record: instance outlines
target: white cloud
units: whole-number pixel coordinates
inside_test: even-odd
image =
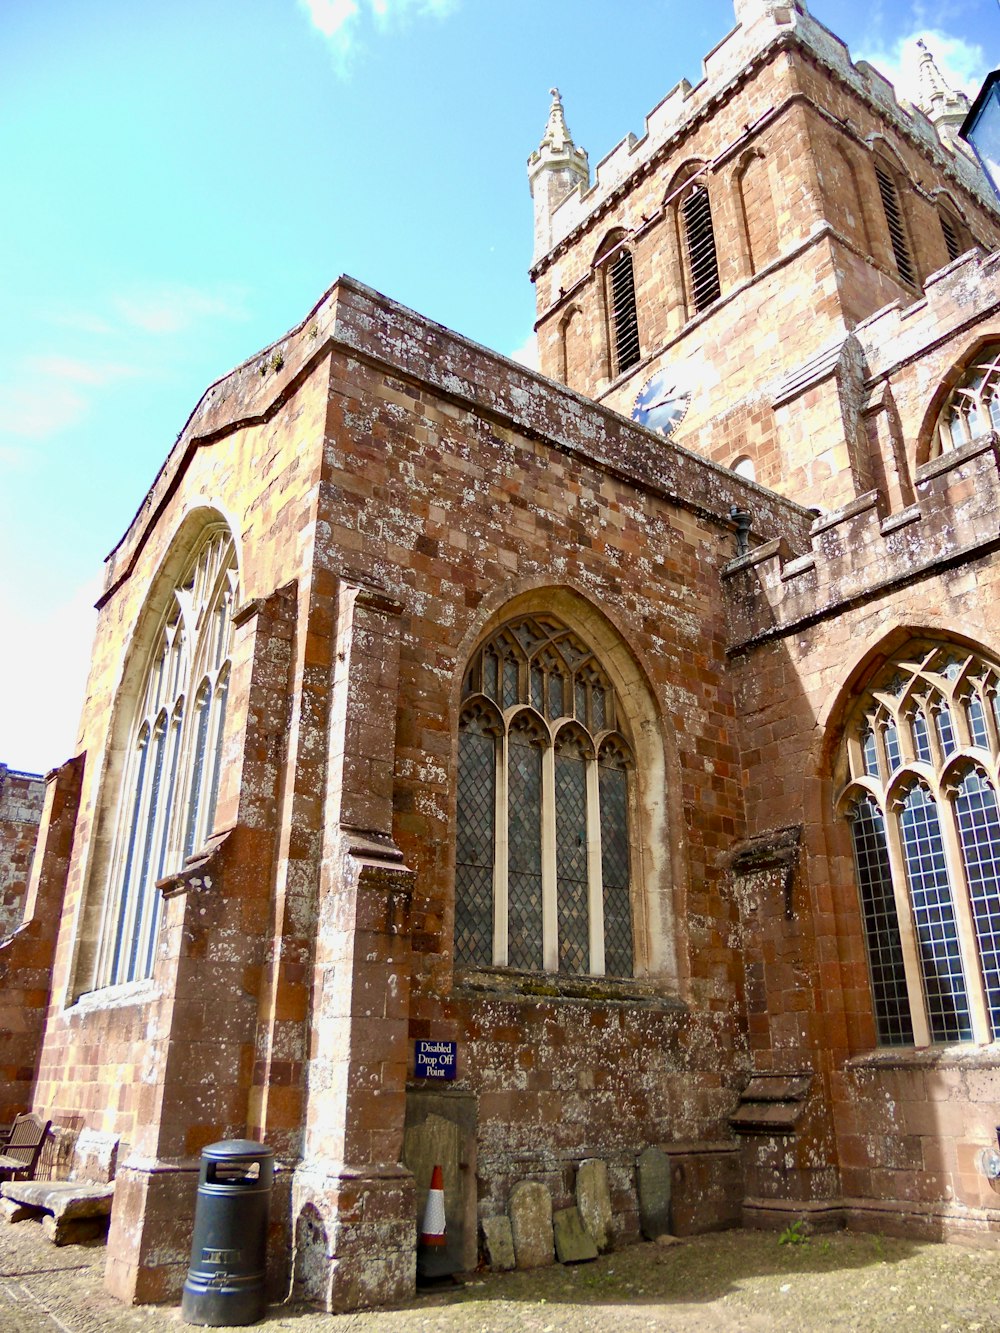
[[[446,16],[456,8],[460,0],[299,0],[300,6],[306,11],[312,24],[329,40],[334,53],[341,65],[357,46],[359,33],[368,17],[382,32],[403,24],[412,18],[428,15],[438,18]]]
[[[964,91],[971,97],[975,96],[987,72],[984,47],[935,29],[925,28],[898,38],[889,48],[873,47],[858,52],[855,58],[868,61],[891,82],[900,96],[914,102],[920,98],[919,73],[921,52],[917,44],[920,39],[924,41],[945,79],[954,89]]]
[[[57,335],[62,348],[26,355],[11,364],[0,381],[0,460],[16,465],[27,461],[27,452],[9,440],[39,441],[51,438],[73,427],[86,417],[95,396],[103,389],[126,380],[152,380],[163,375],[164,341],[218,320],[246,320],[245,293],[235,288],[202,289],[191,285],[171,283],[147,283],[107,296],[104,310],[65,310],[49,314],[49,323],[63,332]]]
[[[152,284],[115,296],[112,300],[113,307],[120,320],[130,327],[154,334],[172,334],[185,331],[208,318],[245,319],[245,311],[240,293],[226,290],[210,291],[190,286],[173,284]]]
[[[509,354],[511,359],[531,370],[535,371],[539,370],[539,362],[537,337],[533,332],[523,343]]]
[[[0,655],[0,762],[24,771],[44,772],[74,755],[79,719],[84,698],[96,615],[93,605],[102,590],[100,576],[78,586],[54,607],[43,598],[18,600],[9,584],[0,585],[0,612],[5,628],[5,641],[18,650]]]

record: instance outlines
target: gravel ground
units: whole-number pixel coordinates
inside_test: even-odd
[[[781,1245],[774,1233],[731,1232],[664,1245],[639,1244],[589,1264],[502,1275],[470,1275],[462,1282],[422,1294],[403,1308],[335,1317],[292,1306],[271,1306],[260,1329],[300,1333],[556,1333],[608,1328],[625,1333],[653,1328],[689,1333],[824,1332],[831,1330],[891,1330],[895,1333],[996,1333],[1000,1328],[1000,1252],[902,1241],[877,1236],[837,1234]],[[54,1249],[43,1237],[39,1225],[27,1222],[0,1228],[0,1333],[97,1333],[185,1329],[177,1307],[123,1307],[102,1289],[104,1246],[98,1243]]]

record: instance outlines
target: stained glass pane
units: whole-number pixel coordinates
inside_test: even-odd
[[[508,961],[513,968],[540,969],[543,963],[542,942],[541,809],[541,749],[515,730],[509,737],[508,786]]]
[[[918,760],[928,763],[932,762],[932,757],[926,717],[922,710],[918,709],[914,714],[912,720],[912,728],[915,754]]]
[[[530,679],[531,701],[532,706],[540,712],[544,711],[545,688],[544,673],[540,665],[532,664],[530,672]]]
[[[867,776],[879,777],[877,744],[874,732],[871,727],[866,727],[862,734],[861,739],[863,755],[864,771]]]
[[[587,714],[586,685],[584,680],[578,678],[575,685],[575,716],[585,728],[588,724]]]
[[[867,799],[860,802],[851,821],[857,874],[860,892],[878,1039],[881,1045],[907,1045],[913,1042],[899,925],[893,889],[883,814],[873,800]]]
[[[890,774],[894,772],[901,766],[901,755],[897,728],[894,722],[888,722],[884,729],[884,739],[889,766]]]
[[[950,883],[948,877],[936,805],[924,789],[917,785],[907,796],[900,818],[900,823],[914,923],[919,949],[925,998],[932,1038],[936,1041],[970,1041],[972,1033],[965,979],[960,952]]]
[[[483,691],[487,696],[495,701],[499,700],[499,660],[495,652],[489,650],[484,654],[483,663]]]
[[[461,965],[490,965],[493,960],[493,918],[495,839],[496,740],[491,736],[467,727],[460,734],[457,814],[455,937],[455,961]]]
[[[950,711],[947,707],[942,705],[935,713],[937,730],[943,753],[946,757],[953,753],[956,747],[954,732]]]
[[[633,972],[633,946],[630,902],[627,803],[627,775],[624,769],[600,762],[599,769],[600,814],[605,950],[605,970],[610,975],[631,976]]]
[[[1000,1038],[1000,883],[1000,815],[995,794],[989,782],[978,772],[970,772],[962,782],[954,803],[980,953],[983,979],[994,1040]]]
[[[595,733],[603,730],[606,724],[605,713],[605,691],[600,685],[593,685],[591,691],[592,715],[592,729]]]
[[[555,760],[555,793],[559,969],[564,972],[586,973],[589,969],[588,859],[587,851],[586,760],[575,754],[557,753]]]
[[[548,679],[549,715],[552,720],[556,720],[564,715],[564,679],[559,673],[551,672]]]
[[[967,702],[967,712],[970,734],[973,744],[982,748],[988,748],[988,733],[985,714],[981,700],[977,694],[973,692]]]
[[[144,974],[136,967],[143,945],[142,926],[150,906],[150,895],[156,892],[152,876],[154,840],[158,819],[163,814],[160,805],[166,743],[166,719],[162,718],[158,724],[154,736],[150,791],[146,809],[141,863],[136,882],[134,927],[125,972],[121,980],[131,980]]]
[[[519,672],[517,660],[506,656],[503,661],[503,707],[507,709],[520,701],[519,690]]]

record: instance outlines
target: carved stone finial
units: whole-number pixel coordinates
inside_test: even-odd
[[[917,45],[920,51],[919,86],[918,106],[936,126],[960,124],[969,110],[970,102],[964,92],[953,90],[944,77],[931,52],[923,40],[919,38]]]

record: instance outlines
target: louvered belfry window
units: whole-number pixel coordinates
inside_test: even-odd
[[[945,213],[941,212],[939,216],[942,233],[949,261],[953,261],[959,257],[962,252],[957,224]]]
[[[847,741],[850,776],[842,804],[851,824],[878,1039],[884,1045],[1000,1041],[1000,816],[995,785],[1000,757],[1000,669],[981,656],[950,644],[916,641],[874,681],[861,703],[862,715]]]
[[[889,231],[891,244],[898,272],[903,280],[912,285],[915,281],[915,273],[908,245],[900,200],[896,182],[886,167],[876,164],[875,169],[878,186]]]
[[[503,966],[524,971],[632,976],[631,854],[629,832],[633,760],[615,692],[590,647],[554,616],[534,615],[508,622],[476,653],[466,675],[460,723],[456,848],[455,954],[458,966]]]
[[[621,374],[640,360],[640,349],[632,254],[623,248],[611,263],[609,270],[612,305],[612,319],[615,349],[615,374]]]
[[[718,299],[721,293],[717,254],[708,191],[703,187],[698,187],[687,197],[681,208],[687,245],[691,287],[691,302],[695,312],[701,311]]]

